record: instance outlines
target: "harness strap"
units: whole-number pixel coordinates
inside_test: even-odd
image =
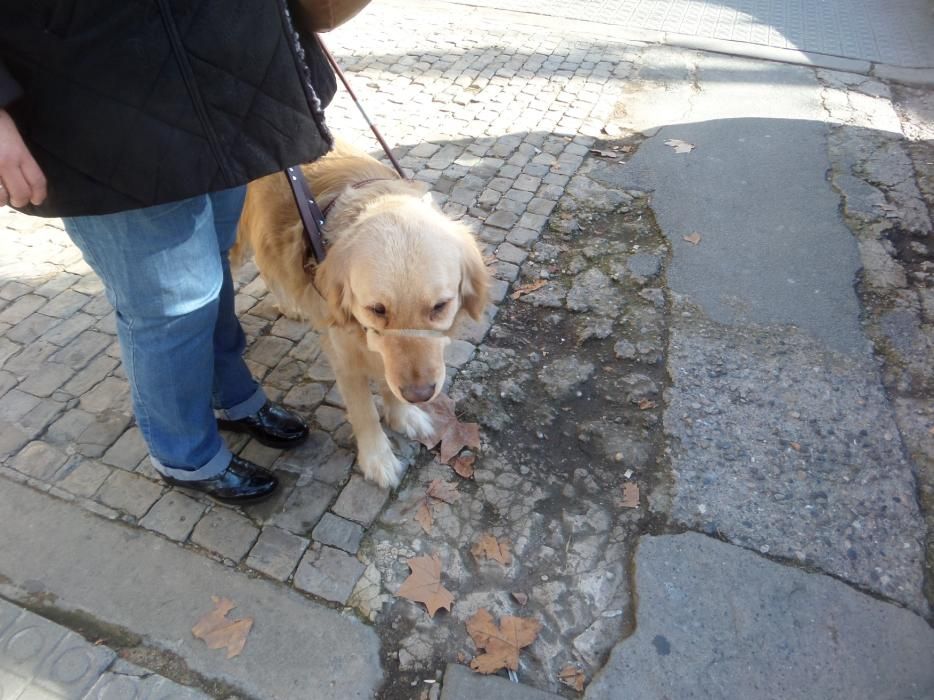
[[[325,258],[324,238],[322,228],[325,221],[324,215],[311,193],[301,168],[297,166],[285,168],[285,173],[289,182],[311,250],[318,264],[322,263]]]

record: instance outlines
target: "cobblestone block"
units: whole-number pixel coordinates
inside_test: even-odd
[[[128,471],[133,471],[144,457],[148,454],[148,448],[138,428],[132,427],[124,432],[117,440],[104,454],[101,461],[109,465],[115,466]]]
[[[17,385],[17,380],[15,376],[8,372],[4,371],[0,371],[0,398],[11,389]]]
[[[250,520],[227,508],[216,507],[205,515],[196,525],[191,537],[191,541],[198,545],[235,561],[240,561],[248,552],[258,537],[259,530]]]
[[[209,696],[198,690],[181,685],[147,671],[136,675],[110,672],[102,675],[96,682],[87,695],[87,700],[211,700]]]
[[[512,181],[510,178],[502,177],[498,177],[491,179],[487,186],[493,190],[500,193],[504,193],[512,187]]]
[[[56,472],[68,461],[68,455],[48,443],[40,441],[34,441],[25,446],[16,456],[10,466],[22,473],[32,477],[46,481],[51,481]]]
[[[106,505],[125,512],[137,518],[142,517],[162,495],[163,487],[142,477],[119,470],[113,470],[105,482],[97,492],[97,499]]]
[[[287,339],[293,342],[297,342],[303,339],[305,335],[309,333],[309,327],[307,323],[302,321],[290,319],[291,318],[282,317],[276,321],[271,330],[271,334],[275,336]]]
[[[63,319],[71,316],[87,304],[90,299],[88,296],[72,290],[65,290],[50,300],[38,310],[40,313],[57,318]]]
[[[0,405],[0,421],[11,422],[17,422],[38,404],[40,403],[40,399],[27,393],[23,392],[18,389],[12,389],[6,393]]]
[[[497,261],[492,267],[492,274],[496,277],[511,282],[515,281],[518,277],[519,271],[519,267],[515,264],[503,261]]]
[[[37,436],[44,432],[47,426],[54,421],[65,411],[67,403],[51,398],[47,398],[42,400],[20,419],[20,427],[29,434],[33,436]]]
[[[248,358],[267,367],[275,367],[281,359],[287,355],[292,346],[291,342],[283,338],[272,336],[264,336],[257,339],[253,344],[247,354]]]
[[[0,367],[6,362],[6,360],[18,353],[22,348],[19,344],[6,337],[0,337]]]
[[[359,523],[366,527],[370,525],[378,515],[389,498],[390,493],[388,489],[383,489],[355,474],[341,492],[332,509],[336,514]]]
[[[256,305],[257,301],[253,298],[241,293],[238,293],[235,298],[235,312],[238,317],[247,313]]]
[[[12,605],[0,600],[0,665],[0,691],[5,692],[2,697],[43,700],[77,700],[84,697],[86,692],[115,658],[115,653],[106,647],[91,644],[75,633],[27,611],[20,611]]]
[[[79,276],[67,273],[60,273],[34,290],[34,293],[50,299],[57,296],[62,292],[70,288],[82,278]]]
[[[38,313],[34,313],[22,321],[12,326],[3,333],[4,338],[15,343],[26,344],[31,343],[48,332],[62,320],[54,318]],[[4,353],[0,351],[0,366],[5,358]]]
[[[521,216],[526,211],[526,203],[513,198],[505,197],[496,206],[496,212],[500,212],[509,213],[517,217]]]
[[[74,375],[74,370],[69,367],[50,362],[45,364],[40,372],[30,375],[18,386],[21,390],[37,397],[44,398],[50,396]]]
[[[33,294],[27,294],[20,297],[0,311],[0,322],[5,322],[15,325],[24,320],[31,314],[43,306],[46,302],[46,298]]]
[[[239,456],[269,470],[283,452],[281,450],[263,445],[254,439],[250,439],[240,451]]]
[[[517,189],[510,189],[505,193],[505,197],[509,200],[521,203],[526,204],[532,200],[534,196],[533,192]]]
[[[331,432],[344,423],[347,419],[345,411],[332,406],[322,405],[317,408],[314,413],[314,419],[317,424],[326,431]]]
[[[506,239],[506,231],[489,226],[482,226],[478,235],[478,239],[482,242],[493,244],[498,244],[502,242]]]
[[[327,393],[325,397],[324,403],[343,409],[346,409],[346,405],[337,385],[338,384],[334,384]]]
[[[192,531],[205,509],[203,504],[177,491],[170,491],[157,502],[140,522],[142,526],[160,533],[176,541],[184,541]]]
[[[338,449],[322,464],[314,470],[314,476],[316,480],[325,483],[336,486],[345,481],[349,475],[354,462],[355,457],[353,453],[345,449]]]
[[[131,415],[108,412],[107,413],[95,415],[93,419],[81,433],[75,439],[75,448],[83,455],[96,458],[102,456],[116,441],[124,432],[132,420]]]
[[[308,412],[313,411],[316,407],[322,403],[327,393],[327,388],[325,385],[310,382],[305,384],[295,386],[288,391],[284,398],[285,404],[302,412]]]
[[[283,509],[271,518],[270,523],[291,532],[305,536],[309,534],[325,512],[337,494],[337,490],[333,486],[315,481],[305,483],[299,482],[286,501]]]
[[[328,433],[320,430],[310,430],[309,435],[305,442],[295,448],[283,452],[277,460],[274,465],[277,470],[284,469],[297,474],[311,476],[317,466],[324,462],[335,451],[336,446]]]
[[[501,209],[497,209],[486,219],[485,223],[489,226],[505,229],[509,229],[516,224],[519,219],[518,215],[512,212]]]
[[[66,491],[76,496],[88,498],[94,495],[111,473],[111,469],[101,463],[91,460],[75,460],[69,468],[63,471],[59,478],[57,485]]]
[[[68,365],[76,370],[82,369],[113,342],[113,337],[109,335],[92,330],[88,330],[83,332],[74,339],[51,356],[52,361]]]
[[[65,319],[59,323],[50,330],[43,334],[43,340],[56,346],[63,347],[72,341],[95,324],[96,318],[88,314],[78,313],[69,318]]]
[[[549,216],[556,205],[556,201],[542,198],[543,197],[534,197],[528,204],[527,211],[532,214],[536,214],[544,216]]]
[[[330,601],[345,604],[357,582],[365,569],[365,565],[353,556],[335,548],[313,543],[304,556],[296,569],[294,580],[294,587]]]
[[[528,257],[528,252],[508,242],[507,242],[499,246],[496,251],[496,256],[499,260],[519,265]]]
[[[493,278],[490,283],[489,296],[492,302],[499,303],[503,301],[509,289],[509,283],[503,280]]]
[[[95,421],[95,416],[79,409],[71,409],[63,414],[50,425],[44,437],[47,441],[60,446],[71,444]]]
[[[273,526],[268,526],[263,528],[246,561],[246,565],[271,577],[283,581],[287,580],[295,569],[299,561],[309,544],[308,539],[290,533]]]
[[[476,349],[474,345],[463,340],[455,339],[446,347],[444,355],[446,365],[456,368],[463,367],[472,357]]]
[[[307,370],[305,363],[290,357],[286,357],[267,375],[263,382],[264,385],[267,389],[271,387],[285,391],[301,383],[305,380]]]
[[[312,532],[313,539],[322,544],[332,546],[352,554],[357,553],[364,531],[360,525],[330,513],[325,513]]]
[[[511,229],[506,237],[506,240],[516,246],[526,247],[533,243],[540,235],[538,231],[526,228],[518,227]]]

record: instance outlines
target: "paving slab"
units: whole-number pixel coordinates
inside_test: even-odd
[[[17,484],[7,483],[0,492],[0,511],[5,527],[0,543],[0,595],[16,600],[42,593],[61,610],[80,613],[141,635],[149,646],[179,654],[192,670],[241,688],[247,695],[272,700],[308,697],[371,698],[383,680],[376,634],[354,618],[318,605],[294,591],[267,580],[251,578],[157,536],[135,528],[102,520],[76,507]],[[237,602],[237,614],[253,616],[256,620],[242,655],[230,660],[191,637],[190,627],[211,605],[210,595],[223,595]]]
[[[604,670],[591,683],[584,696],[591,700],[686,698],[726,698],[850,700],[854,698],[929,698],[934,696],[934,632],[923,619],[905,609],[873,599],[832,578],[777,564],[745,550],[696,533],[641,538],[636,555],[635,587],[639,602],[634,633],[615,647]]]

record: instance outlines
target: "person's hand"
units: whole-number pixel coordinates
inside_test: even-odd
[[[22,207],[29,203],[40,205],[46,198],[46,178],[26,146],[13,120],[5,110],[0,109],[0,206],[10,204],[16,207]]]

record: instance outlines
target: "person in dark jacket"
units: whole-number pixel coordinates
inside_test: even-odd
[[[241,358],[246,339],[234,311],[234,290],[226,252],[233,246],[247,181],[322,156],[333,144],[322,111],[335,92],[334,76],[312,37],[301,37],[293,26],[287,0],[158,0],[122,2],[103,0],[32,0],[5,4],[0,13],[0,201],[35,216],[62,217],[66,231],[100,278],[116,311],[118,334],[137,421],[156,469],[167,482],[204,492],[224,502],[253,502],[272,495],[278,483],[273,474],[231,453],[220,436],[219,427],[248,433],[264,444],[285,449],[303,442],[309,431],[301,417],[269,401]]]

